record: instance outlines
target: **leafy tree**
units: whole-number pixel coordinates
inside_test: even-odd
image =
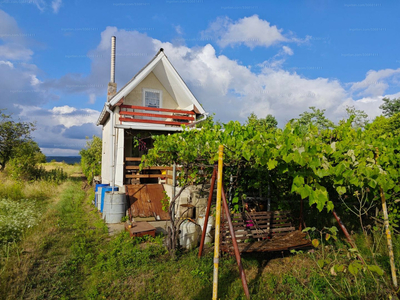
[[[382,101],[384,102],[379,108],[383,110],[383,114],[388,117],[392,117],[395,114],[400,112],[400,98],[391,99],[389,98],[383,98]]]
[[[12,177],[17,178],[31,180],[36,179],[40,179],[44,176],[45,170],[38,166],[39,163],[46,163],[46,157],[41,151],[37,143],[31,140],[25,142],[20,144],[13,154],[11,158],[7,167],[8,171]]]
[[[358,110],[353,106],[346,106],[346,111],[348,119],[351,117],[353,117],[352,122],[352,126],[357,129],[358,128],[365,128],[365,126],[369,123],[368,116],[363,110]]]
[[[267,129],[276,128],[278,124],[278,123],[275,117],[270,114],[269,114],[264,118],[259,118],[253,113],[251,113],[246,122],[246,123],[248,126],[252,126],[258,128],[262,128]]]
[[[86,177],[90,183],[93,181],[94,176],[97,176],[101,174],[101,170],[102,148],[102,139],[96,136],[92,136],[94,137],[90,140],[87,136],[87,142],[85,148],[80,151],[81,159],[81,164],[83,172]]]
[[[326,118],[325,113],[325,109],[319,110],[321,109],[316,109],[313,105],[312,107],[308,107],[311,111],[312,112],[306,111],[299,115],[300,117],[301,118],[294,119],[290,122],[296,122],[301,126],[308,126],[311,124],[318,127],[319,129],[323,129],[334,128],[334,125],[335,126],[333,122]]]
[[[19,147],[24,144],[31,142],[31,133],[35,128],[34,123],[24,122],[17,122],[11,119],[11,116],[1,112],[0,119],[0,160],[1,170],[5,170],[4,169],[6,165],[16,152]]]

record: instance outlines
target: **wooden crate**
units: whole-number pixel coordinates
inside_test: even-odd
[[[141,237],[147,235],[151,235],[149,236],[155,237],[156,228],[148,223],[146,222],[134,222],[136,223],[132,223],[132,227],[130,229],[128,224],[125,224],[125,230],[129,232],[131,238],[132,237]]]

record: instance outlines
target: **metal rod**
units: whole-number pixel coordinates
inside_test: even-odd
[[[213,292],[212,299],[217,300],[218,296],[218,278],[219,258],[219,254],[220,232],[221,208],[222,181],[223,157],[223,150],[224,146],[219,144],[219,149],[218,153],[219,155],[218,159],[217,192],[216,213],[215,236],[214,257],[213,288]]]
[[[382,188],[380,186],[380,194],[382,202],[382,206],[384,217],[384,223],[386,234],[388,247],[389,255],[391,270],[392,279],[394,287],[397,289],[398,285],[397,280],[396,270],[394,258],[393,247],[392,242],[391,233],[389,225],[388,215],[386,201],[384,193]]]
[[[212,200],[215,183],[217,175],[217,168],[215,165],[214,168],[212,176],[210,189],[208,201],[207,206],[204,223],[202,234],[199,251],[198,256],[200,258],[201,258],[203,250],[206,233],[208,222],[210,211]]]
[[[352,240],[350,235],[347,230],[345,226],[338,215],[337,214],[335,210],[332,210],[332,212],[339,225],[339,226],[345,235],[348,241],[352,248],[356,248],[356,247]]]
[[[304,221],[303,216],[303,198],[301,199],[300,212],[300,219],[299,226],[299,230],[300,232],[303,228],[302,229]]]
[[[250,299],[250,295],[249,292],[245,273],[242,266],[240,254],[236,238],[235,233],[232,222],[230,216],[229,208],[228,207],[225,194],[224,188],[222,185],[222,200],[223,206],[228,223],[231,236],[235,255],[239,270],[241,278],[243,288],[247,299]]]

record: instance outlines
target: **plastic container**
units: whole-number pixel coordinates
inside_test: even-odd
[[[106,223],[120,223],[123,216],[124,217],[125,216],[126,206],[126,194],[121,192],[116,192],[112,193],[110,190],[109,192],[105,192],[104,200],[103,219],[104,219]]]
[[[103,213],[104,207],[104,197],[106,192],[109,192],[113,190],[113,188],[108,186],[106,187],[102,187],[101,190],[100,207],[100,212]],[[118,191],[119,189],[118,187],[114,187],[114,191]]]
[[[97,206],[99,195],[98,197],[99,193],[99,188],[102,187],[108,186],[111,184],[96,184],[95,187],[95,200],[94,204],[96,208],[98,205]],[[101,194],[101,189],[100,191],[100,196]]]
[[[197,247],[198,244],[201,236],[201,229],[199,225],[189,220],[184,220],[181,224],[179,228],[180,230],[180,236],[179,234],[180,241],[180,245],[185,248],[187,249],[191,249]]]
[[[206,232],[205,240],[204,242],[205,244],[212,243],[213,241],[213,237],[211,233],[211,231],[214,226],[214,218],[213,216],[209,216],[208,221]],[[205,215],[200,215],[197,220],[197,221],[201,228],[201,233],[202,233],[204,226],[205,219]]]

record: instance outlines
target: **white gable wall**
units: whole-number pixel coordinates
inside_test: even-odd
[[[125,105],[130,105],[143,106],[143,88],[151,89],[162,90],[162,108],[174,109],[178,108],[178,104],[158,79],[152,71],[145,79],[141,82],[125,97],[124,102]]]

